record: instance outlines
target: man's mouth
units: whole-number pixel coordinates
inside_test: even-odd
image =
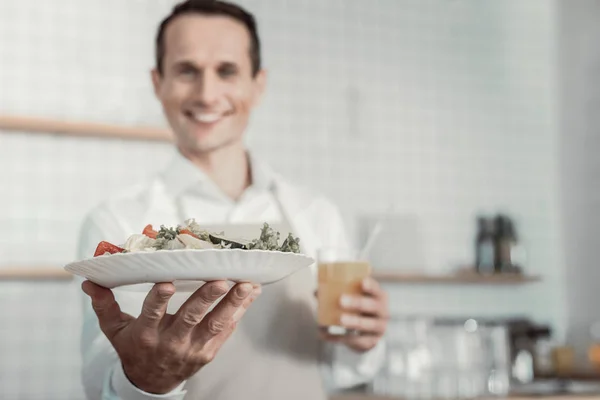
[[[229,114],[225,112],[185,112],[188,117],[201,124],[213,124],[218,122]]]

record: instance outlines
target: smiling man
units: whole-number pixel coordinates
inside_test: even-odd
[[[363,334],[339,337],[319,336],[315,315],[315,268],[301,271],[284,280],[262,288],[242,283],[229,288],[226,282],[209,282],[191,295],[176,292],[172,283],[156,284],[147,295],[111,291],[86,281],[82,289],[91,299],[86,305],[82,337],[83,381],[88,398],[133,400],[150,399],[325,399],[330,391],[368,382],[376,374],[384,358],[384,336],[388,313],[387,297],[374,279],[364,280],[362,295],[339,300],[348,313],[342,322]],[[301,238],[302,251],[313,256],[320,247],[348,247],[344,226],[336,207],[326,199],[290,183],[249,154],[242,141],[252,111],[258,104],[266,83],[266,73],[261,65],[260,44],[254,17],[237,5],[219,1],[202,0],[181,2],[160,25],[156,41],[156,66],[152,73],[153,87],[175,136],[176,157],[158,176],[102,203],[88,215],[82,229],[79,250],[80,259],[89,257],[100,240],[118,243],[147,224],[176,225],[191,217],[204,226],[218,225],[230,228],[254,226],[257,232],[263,222]]]

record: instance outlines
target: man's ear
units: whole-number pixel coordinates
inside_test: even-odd
[[[155,68],[151,70],[151,78],[154,90],[155,96],[159,97],[160,88],[162,79],[162,77],[159,71]]]
[[[254,78],[254,96],[253,103],[255,107],[261,102],[265,92],[267,83],[267,71],[264,69],[259,70]]]

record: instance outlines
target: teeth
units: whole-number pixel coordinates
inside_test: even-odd
[[[212,123],[217,121],[221,118],[221,114],[210,114],[196,113],[198,114],[194,114],[194,118],[198,121],[202,123]]]

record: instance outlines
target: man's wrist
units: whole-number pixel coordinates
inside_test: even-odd
[[[183,400],[186,393],[184,389],[185,381],[181,383],[173,389],[165,393],[159,394],[150,393],[143,390],[138,387],[128,378],[124,369],[123,365],[120,363],[116,365],[111,378],[111,385],[113,390],[118,396],[120,398],[131,400],[145,400],[158,399],[179,400]]]

